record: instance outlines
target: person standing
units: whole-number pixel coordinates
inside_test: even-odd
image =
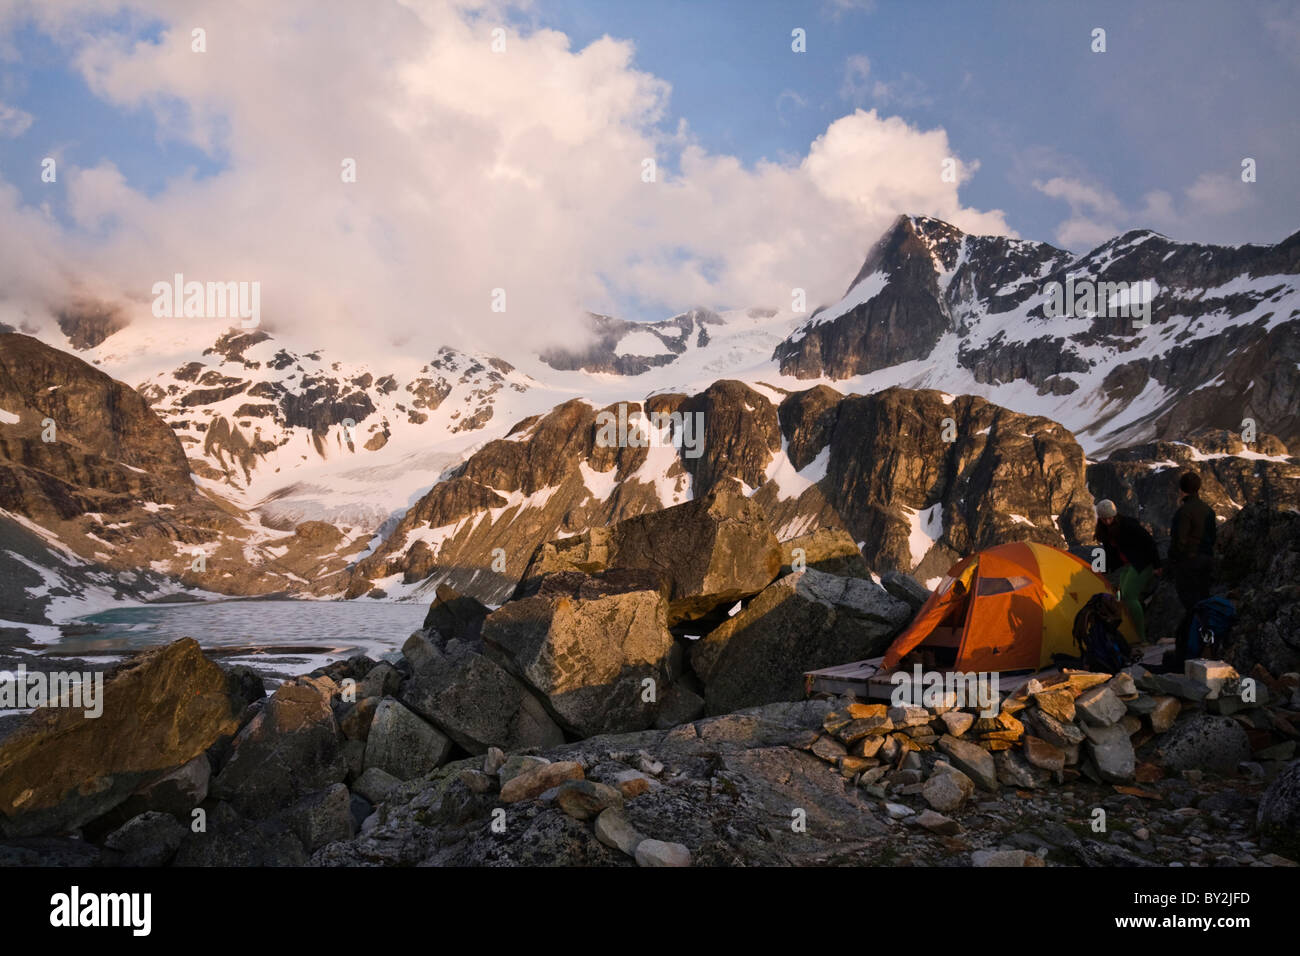
[[[1176,661],[1180,664],[1184,661],[1192,612],[1198,603],[1210,596],[1213,573],[1213,553],[1217,529],[1215,512],[1199,496],[1201,480],[1198,474],[1189,471],[1182,475],[1179,482],[1181,502],[1171,521],[1168,562],[1179,601],[1184,611],[1175,640]]]
[[[1120,600],[1128,609],[1140,643],[1146,641],[1145,617],[1142,600],[1147,591],[1152,588],[1155,574],[1161,566],[1159,550],[1153,537],[1137,519],[1119,514],[1113,501],[1105,499],[1095,505],[1098,521],[1095,532],[1096,540],[1105,549],[1107,568],[1116,572]]]

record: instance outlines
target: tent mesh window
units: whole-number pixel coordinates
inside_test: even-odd
[[[1015,576],[1003,578],[980,578],[977,587],[977,594],[983,596],[1006,593],[1026,587],[1032,583],[1030,578],[1023,576]]]

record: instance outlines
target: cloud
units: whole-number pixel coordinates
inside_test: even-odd
[[[912,74],[904,72],[898,80],[888,82],[879,80],[872,85],[872,95],[875,101],[883,106],[894,106],[906,109],[930,106],[935,100],[927,93],[925,84]]]
[[[807,108],[809,104],[807,99],[796,91],[789,89],[783,89],[774,102],[774,110],[778,118],[783,125],[789,125],[784,113],[789,109],[803,110]]]
[[[856,12],[863,13],[870,13],[876,10],[876,0],[824,0],[824,10],[834,19],[838,20],[842,15]]]
[[[1268,33],[1277,47],[1289,58],[1294,65],[1300,66],[1300,9],[1291,4],[1273,3],[1261,8],[1261,15]]]
[[[861,54],[853,54],[846,59],[844,69],[844,77],[840,92],[842,98],[855,102],[860,102],[869,92],[868,78],[870,74],[870,62],[868,56]]]
[[[27,131],[34,121],[34,117],[25,111],[0,102],[0,137],[17,138]]]
[[[811,302],[840,295],[871,245],[899,211],[936,215],[973,231],[1010,233],[1002,213],[966,208],[957,193],[979,164],[959,162],[958,183],[942,181],[941,163],[956,154],[943,129],[920,130],[899,119],[861,110],[832,122],[800,158],[748,165],[703,147],[670,111],[670,85],[636,67],[633,44],[606,36],[576,51],[558,31],[516,32],[503,2],[426,2],[320,5],[312,0],[290,0],[249,8],[215,0],[189,4],[180,18],[166,0],[131,2],[132,33],[91,30],[86,15],[116,11],[106,0],[32,15],[63,44],[91,91],[118,109],[150,111],[163,137],[191,143],[219,160],[220,171],[211,176],[180,175],[149,196],[136,189],[108,159],[91,168],[59,167],[72,225],[61,229],[0,185],[0,239],[15,257],[0,256],[0,285],[57,303],[70,289],[115,290],[147,307],[148,289],[177,272],[198,280],[261,282],[263,323],[353,351],[386,348],[395,341],[428,353],[444,344],[508,353],[579,337],[581,309],[620,313],[633,301],[666,315],[689,306],[789,305],[792,287],[806,288]],[[207,53],[190,51],[190,28],[206,29]],[[507,312],[492,312],[493,289],[505,289]],[[357,182],[342,182],[342,163],[355,159]],[[492,30],[505,29],[505,52],[492,52]],[[654,182],[642,181],[648,157],[657,161]],[[137,25],[157,21],[162,29],[142,34]]]
[[[927,94],[925,84],[911,73],[904,72],[899,79],[892,81],[879,80],[870,81],[871,67],[869,58],[863,54],[851,54],[845,61],[840,92],[840,98],[859,105],[869,99],[881,107],[890,106],[907,109],[933,105],[933,98]]]
[[[1062,200],[1070,207],[1070,216],[1058,226],[1055,238],[1065,248],[1081,251],[1133,228],[1151,228],[1177,239],[1207,241],[1204,237],[1222,233],[1227,224],[1257,204],[1250,185],[1220,171],[1200,174],[1179,196],[1166,190],[1150,190],[1134,205],[1126,204],[1110,190],[1075,176],[1060,176],[1032,183],[1033,188],[1050,197]]]

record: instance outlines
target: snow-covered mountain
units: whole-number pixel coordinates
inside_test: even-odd
[[[1133,230],[1079,257],[1044,243],[965,234],[940,220],[904,216],[878,241],[842,301],[814,314],[776,349],[780,371],[811,381],[833,379],[867,391],[895,384],[977,394],[1016,410],[1044,415],[1070,427],[1091,454],[1150,439],[1172,439],[1207,426],[1241,431],[1243,419],[1295,446],[1300,434],[1300,232],[1273,246],[1226,247],[1177,242],[1149,231]],[[1059,313],[1066,298],[1073,307]]]
[[[967,234],[940,220],[902,215],[875,245],[842,298],[808,315],[764,307],[718,312],[697,308],[654,324],[589,315],[589,340],[534,355],[471,354],[446,347],[435,335],[368,361],[333,353],[300,336],[185,319],[156,319],[118,306],[84,303],[60,312],[58,325],[28,332],[134,389],[175,438],[188,484],[170,478],[165,493],[141,492],[140,514],[94,506],[112,535],[69,513],[57,529],[41,525],[41,508],[23,510],[26,475],[10,496],[10,513],[94,565],[145,567],[194,587],[231,593],[294,590],[324,595],[420,591],[450,557],[481,563],[500,545],[516,563],[537,540],[690,498],[726,476],[765,500],[787,538],[829,523],[881,538],[870,546],[893,566],[916,568],[922,557],[908,541],[943,541],[926,574],[971,542],[1006,532],[973,514],[955,515],[961,493],[943,503],[920,487],[863,503],[845,476],[886,474],[859,460],[865,452],[830,447],[831,416],[857,422],[864,412],[842,398],[892,388],[933,389],[940,397],[904,401],[935,412],[956,395],[978,395],[1015,414],[1061,423],[1072,436],[1028,430],[971,436],[966,455],[1008,455],[1029,437],[1040,477],[1059,473],[1042,449],[1059,445],[1075,477],[1074,436],[1089,457],[1152,441],[1183,443],[1210,428],[1241,432],[1243,418],[1273,437],[1257,468],[1288,469],[1289,447],[1300,443],[1300,232],[1275,246],[1221,247],[1182,243],[1148,232],[1130,232],[1080,256],[1043,243]],[[708,453],[698,463],[664,447],[616,463],[586,439],[594,411],[620,404],[708,411]],[[1055,541],[1063,534],[1058,490],[1046,489],[1021,519]],[[217,585],[186,570],[196,546],[243,564],[223,571]],[[0,410],[0,433],[19,410],[26,427],[48,413],[15,384],[12,410]],[[131,496],[147,442],[118,460],[115,494]],[[1076,290],[1098,282],[1102,298],[1054,311],[1053,289]],[[186,511],[180,532],[155,518],[170,505]],[[97,466],[72,468],[61,480],[95,482]],[[966,410],[964,419],[986,428],[1002,413]],[[169,533],[182,542],[171,556],[158,553]],[[0,332],[24,325],[0,311]],[[72,366],[59,367],[69,382],[86,377]],[[495,576],[485,595],[509,587]],[[462,585],[481,567],[453,576]],[[546,518],[517,522],[530,509]]]
[[[872,392],[894,385],[980,395],[1015,411],[1052,418],[1076,433],[1088,454],[1208,427],[1240,429],[1243,417],[1292,445],[1300,439],[1300,233],[1275,246],[1214,247],[1173,241],[1151,232],[1128,232],[1079,257],[1044,243],[967,234],[940,220],[903,215],[875,245],[842,299],[806,316],[764,307],[716,313],[700,307],[661,322],[641,323],[590,315],[590,341],[533,355],[468,354],[447,348],[434,337],[414,351],[409,345],[380,362],[359,362],[259,329],[190,329],[184,319],[121,325],[96,312],[42,337],[136,387],[180,437],[199,483],[284,527],[309,519],[377,526],[483,442],[504,435],[518,422],[578,396],[596,406],[668,392],[697,393],[723,377],[777,390],[773,397],[822,383],[844,392]],[[1096,313],[1051,317],[1046,309],[1052,282],[1140,284],[1151,301],[1149,324],[1137,329],[1129,318]]]

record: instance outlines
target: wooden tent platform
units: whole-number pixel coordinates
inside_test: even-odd
[[[883,656],[805,673],[805,696],[820,694],[840,695],[847,694],[863,700],[888,701],[896,686],[889,678],[902,667],[885,672],[881,666],[883,660]],[[1054,666],[1032,673],[1008,673],[1000,676],[998,682],[999,692],[1004,696],[1012,694],[1033,678],[1041,680],[1059,675],[1061,670]],[[1153,645],[1143,645],[1140,663],[1147,667],[1160,664],[1165,651],[1173,642]]]

